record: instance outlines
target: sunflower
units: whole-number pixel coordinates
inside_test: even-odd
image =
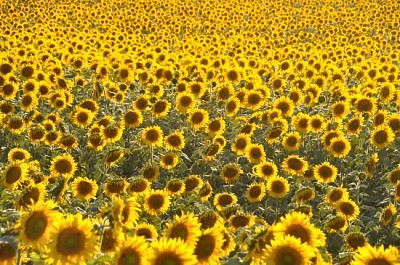
[[[233,152],[237,155],[241,155],[245,154],[246,147],[251,143],[251,139],[250,135],[244,133],[240,133],[236,138],[234,142],[232,143],[231,148],[232,152]]]
[[[253,166],[252,170],[253,172],[256,176],[265,180],[267,180],[272,177],[275,177],[278,173],[278,169],[275,163],[271,161],[263,161],[257,164],[258,165]]]
[[[305,188],[298,189],[295,194],[295,199],[297,203],[302,204],[314,199],[316,195],[315,190],[314,188],[308,187],[303,187]]]
[[[327,221],[326,226],[327,232],[330,233],[336,233],[340,232],[343,233],[347,230],[348,226],[348,224],[347,220],[340,216],[335,216]]]
[[[342,200],[337,203],[336,203],[335,207],[337,214],[350,221],[356,219],[360,213],[360,211],[358,205],[353,201],[349,199],[345,200]]]
[[[167,192],[160,190],[150,190],[144,197],[144,208],[147,213],[154,216],[157,216],[168,210],[169,207],[171,202],[170,197],[167,193]]]
[[[229,117],[236,115],[236,114],[239,110],[241,106],[241,102],[240,101],[236,96],[229,97],[225,104],[226,115]]]
[[[292,101],[295,106],[299,106],[304,100],[304,95],[301,89],[293,87],[291,87],[289,92],[287,96]]]
[[[79,142],[77,137],[71,134],[65,134],[59,138],[58,142],[57,142],[59,147],[66,150],[69,150],[77,148],[79,146]]]
[[[143,177],[144,178],[151,182],[152,181],[156,180],[159,176],[160,174],[160,170],[158,165],[156,164],[147,164],[141,169],[141,173]]]
[[[361,132],[364,119],[363,118],[361,115],[359,115],[352,118],[347,122],[346,126],[346,130],[348,135],[357,135]]]
[[[130,237],[126,236],[117,247],[114,254],[113,260],[114,264],[137,264],[148,265],[150,264],[148,260],[148,255],[151,255],[151,251],[149,249],[148,243],[145,238],[136,236]]]
[[[183,113],[187,113],[192,109],[194,108],[197,102],[196,98],[195,97],[192,93],[186,92],[180,92],[179,94],[178,92],[175,100],[175,104],[176,102],[175,108],[178,112]]]
[[[282,217],[278,223],[274,225],[274,237],[279,238],[286,236],[284,235],[289,235],[294,237],[300,239],[301,243],[304,243],[313,248],[325,246],[325,236],[323,232],[314,225],[311,222],[307,215],[302,213],[293,211],[294,212],[289,213]]]
[[[141,138],[143,142],[147,145],[152,147],[159,146],[161,147],[163,144],[163,133],[162,129],[158,126],[151,126],[143,129],[141,133]]]
[[[377,264],[394,265],[398,265],[398,260],[400,257],[399,249],[394,246],[390,246],[386,248],[383,245],[379,246],[372,246],[368,244],[364,246],[358,248],[354,255],[354,259],[350,265],[372,265]]]
[[[387,125],[391,128],[394,133],[396,133],[400,132],[400,114],[398,113],[391,113],[388,118]]]
[[[87,140],[87,146],[91,149],[97,151],[99,151],[103,149],[106,145],[107,144],[100,133],[90,133]],[[54,137],[57,133],[53,133]],[[49,133],[49,135],[50,137],[52,133]],[[46,134],[46,138],[47,140],[47,136]],[[57,141],[56,139],[55,141]],[[51,142],[53,142],[52,140]]]
[[[345,118],[346,118],[350,111],[350,109],[349,104],[345,101],[339,101],[333,104],[332,105],[330,109],[332,116],[334,120],[339,122]]]
[[[68,215],[64,218],[53,224],[56,229],[51,235],[52,240],[46,253],[46,261],[53,264],[75,264],[84,263],[89,259],[93,257],[97,252],[98,237],[92,232],[93,224],[90,219],[83,219],[80,214]]]
[[[223,243],[221,247],[223,257],[224,256],[229,256],[231,252],[235,250],[236,245],[235,241],[233,237],[227,230],[228,229],[223,229],[219,232],[222,234],[223,239]]]
[[[39,101],[36,94],[33,92],[26,92],[21,96],[20,103],[21,109],[26,112],[32,111],[32,110],[36,109],[39,103]]]
[[[312,115],[309,120],[310,131],[314,133],[318,133],[323,131],[326,129],[327,125],[327,123],[325,119],[322,115],[316,114],[314,115]]]
[[[213,210],[209,211],[206,211],[202,212],[199,216],[199,221],[201,224],[201,229],[204,230],[211,228],[220,228],[224,221],[222,217],[215,211],[211,211]]]
[[[320,182],[327,184],[327,183],[334,182],[337,176],[337,168],[333,165],[326,161],[318,165],[313,167],[314,175],[316,179]]]
[[[158,238],[158,234],[157,230],[154,226],[154,225],[147,223],[141,223],[137,225],[136,225],[134,229],[135,231],[135,235],[138,236],[143,237],[147,239],[156,239]]]
[[[290,188],[289,182],[285,178],[278,176],[273,176],[267,179],[267,189],[269,196],[273,197],[274,198],[284,198],[287,194],[289,192]]]
[[[223,134],[224,131],[226,126],[225,121],[223,118],[215,118],[209,122],[206,128],[207,133],[212,137],[218,135]]]
[[[12,191],[18,188],[28,176],[28,166],[25,162],[13,162],[8,164],[6,168],[2,170],[1,179],[1,186],[11,191]]]
[[[106,126],[101,127],[101,135],[103,139],[106,143],[114,143],[119,141],[122,137],[124,129],[124,123],[122,122],[118,123],[113,123],[109,124]]]
[[[19,195],[15,202],[17,210],[18,209],[20,209],[28,207],[34,205],[42,203],[46,195],[46,183],[44,182],[42,183],[37,184],[35,183],[31,183],[24,187],[22,191]]]
[[[165,237],[168,238],[174,239],[174,238],[182,240],[188,248],[194,249],[195,246],[198,239],[201,234],[200,229],[201,226],[199,222],[197,217],[195,217],[193,213],[182,213],[181,217],[175,214],[173,223],[168,223],[165,229]]]
[[[114,253],[118,245],[120,245],[123,240],[124,240],[124,236],[122,234],[119,230],[113,230],[113,229],[109,227],[105,227],[103,230],[102,235],[100,246],[100,251],[103,253]]]
[[[64,177],[68,178],[72,177],[77,169],[77,165],[75,161],[73,156],[69,154],[62,154],[64,155],[59,155],[54,158],[53,159],[51,163],[50,170],[51,175],[55,177],[61,176]]]
[[[286,96],[282,96],[280,97],[274,101],[272,105],[274,109],[278,109],[281,111],[281,115],[284,117],[289,117],[293,114],[294,108],[294,104],[290,98]]]
[[[220,176],[225,183],[232,183],[238,181],[238,180],[243,173],[243,171],[239,166],[239,165],[232,163],[227,163],[229,164],[224,165],[221,171]]]
[[[210,228],[202,231],[201,235],[199,237],[196,246],[194,250],[194,254],[197,258],[197,264],[215,264],[221,256],[222,254],[221,248],[223,244],[223,237],[219,229],[214,228]]]
[[[2,121],[4,127],[14,134],[22,134],[26,129],[26,123],[25,123],[23,118],[20,117],[15,115],[10,115],[12,116],[6,116]]]
[[[349,153],[351,149],[351,145],[349,141],[345,138],[341,136],[337,137],[335,137],[330,140],[329,150],[332,155],[337,158],[341,158],[345,157]]]
[[[266,264],[274,265],[289,264],[303,265],[307,265],[311,264],[310,260],[314,255],[314,249],[308,245],[301,243],[301,240],[297,238],[290,235],[284,235],[284,236],[274,239],[271,241],[270,245],[267,245],[265,250],[263,259]]]
[[[158,240],[151,243],[151,252],[149,256],[149,261],[151,265],[171,264],[184,265],[194,265],[198,262],[195,255],[192,252],[183,242],[181,239],[171,238],[162,238]]]
[[[245,155],[249,162],[255,164],[257,164],[265,160],[266,154],[264,150],[264,146],[261,144],[250,143],[246,146],[245,151]]]
[[[165,190],[169,195],[174,196],[178,196],[182,194],[185,190],[185,185],[183,181],[179,179],[170,179],[167,183],[165,187]]]
[[[368,244],[367,240],[363,234],[359,232],[352,232],[346,235],[346,244],[351,250],[356,251],[359,247],[363,247]]]
[[[213,190],[212,186],[211,185],[207,180],[199,190],[198,192],[198,196],[201,202],[205,202],[206,201],[212,196]]]
[[[98,186],[96,182],[86,177],[77,177],[71,184],[71,190],[74,196],[82,200],[88,200],[95,197],[98,189]]]
[[[296,131],[288,133],[283,137],[282,142],[282,144],[285,149],[289,151],[295,151],[299,149],[301,144],[302,139],[300,134]]]
[[[287,174],[301,177],[308,168],[308,162],[302,158],[296,155],[290,155],[283,160],[282,167],[283,169]]]
[[[167,116],[171,108],[171,103],[166,100],[159,100],[153,104],[152,113],[154,118],[163,118]]]
[[[371,134],[370,140],[371,144],[375,146],[380,149],[389,146],[395,139],[395,134],[389,126],[380,126],[376,128],[375,128],[373,132]]]
[[[349,194],[346,188],[340,187],[335,187],[337,188],[333,188],[329,189],[327,194],[324,200],[333,206],[338,202],[342,200],[346,200],[349,199]]]
[[[176,130],[176,131],[169,135],[164,138],[164,146],[169,150],[174,151],[178,151],[182,150],[185,146],[185,139],[183,130]]]
[[[202,109],[193,109],[189,112],[189,116],[188,119],[191,127],[195,130],[199,130],[207,124],[209,119],[209,114],[206,110]]]
[[[89,126],[92,122],[94,117],[93,113],[89,110],[81,107],[77,107],[71,114],[71,117],[72,123],[81,128],[85,128]]]
[[[250,202],[259,202],[265,197],[266,193],[266,188],[264,183],[253,183],[249,186],[248,187],[246,193],[246,199]]]
[[[16,243],[13,239],[8,236],[2,236],[0,243],[0,263],[4,265],[12,265],[17,264],[18,247]]]
[[[331,142],[332,139],[336,137],[344,137],[344,134],[339,130],[328,130],[321,136],[321,140],[323,144],[324,148],[324,150],[329,151],[330,146]]]
[[[228,206],[234,205],[238,200],[237,196],[233,193],[227,192],[220,192],[222,193],[218,193],[214,196],[213,203],[217,210],[220,211],[224,208]]]
[[[45,247],[50,234],[56,228],[52,225],[56,223],[61,219],[61,213],[54,209],[57,205],[51,201],[47,201],[42,203],[34,205],[30,207],[28,212],[24,212],[19,220],[19,224],[21,228],[18,238],[21,248],[29,248],[31,247],[37,250],[43,249]]]
[[[310,116],[307,114],[300,112],[293,116],[291,121],[292,125],[296,130],[297,131],[301,133],[305,133],[309,131],[310,129]]]
[[[112,202],[109,208],[112,218],[113,225],[117,225],[117,228],[121,226],[128,229],[132,228],[137,222],[139,218],[140,214],[140,206],[138,202],[136,197],[130,197],[123,199],[119,197],[115,196],[112,198]]]
[[[228,223],[229,224],[232,231],[235,231],[240,228],[246,228],[251,227],[254,223],[255,216],[241,212],[239,212],[230,216]]]
[[[106,196],[109,197],[117,196],[125,193],[128,185],[127,181],[124,179],[108,179],[104,184],[103,191]]]
[[[390,184],[395,185],[399,182],[400,182],[400,165],[398,166],[394,169],[388,173],[387,178]]]
[[[381,216],[381,220],[382,224],[386,226],[387,225],[391,222],[392,218],[397,212],[396,207],[391,203],[383,209]]]
[[[16,147],[17,148],[12,148],[8,153],[7,158],[10,163],[21,161],[22,162],[29,160],[31,156],[31,154],[26,150],[25,149]]]
[[[265,102],[264,95],[259,91],[255,90],[251,90],[251,91],[246,92],[246,94],[243,101],[243,105],[248,109],[254,111],[264,106]]]
[[[377,106],[376,102],[376,98],[365,96],[358,95],[356,98],[354,105],[355,111],[358,113],[367,113],[372,114],[376,112]]]
[[[147,179],[143,178],[136,178],[131,181],[127,189],[127,192],[130,194],[135,194],[139,195],[140,194],[144,194],[149,189],[150,185],[149,181]]]
[[[185,191],[186,195],[188,193],[190,193],[196,190],[200,187],[202,186],[203,182],[202,178],[197,175],[190,175],[184,179]]]
[[[169,152],[161,156],[160,161],[160,166],[165,169],[170,170],[176,167],[179,162],[179,159],[178,154],[177,154],[173,152]]]
[[[383,103],[386,104],[390,102],[394,99],[396,91],[396,88],[394,84],[390,82],[386,82],[380,85],[379,96]]]

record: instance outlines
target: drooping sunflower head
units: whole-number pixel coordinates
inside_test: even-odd
[[[125,193],[128,185],[127,181],[124,179],[108,179],[104,185],[103,190],[106,196],[111,197],[120,195]]]
[[[128,193],[133,195],[136,194],[136,195],[143,194],[150,188],[150,183],[147,179],[143,178],[136,178],[131,181],[127,189],[127,191]]]
[[[224,182],[228,183],[232,183],[237,181],[243,172],[243,171],[238,165],[231,163],[225,164],[221,171],[220,176]]]

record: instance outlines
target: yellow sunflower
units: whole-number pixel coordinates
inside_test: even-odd
[[[72,183],[71,184],[71,190],[74,196],[82,200],[88,200],[95,197],[98,189],[98,186],[96,182],[86,177],[79,177],[75,179],[74,179]]]
[[[26,163],[22,162],[14,162],[8,164],[5,169],[2,170],[1,179],[1,186],[11,191],[17,189],[28,176],[28,166]]]
[[[44,183],[34,184],[36,183],[31,183],[24,187],[22,191],[19,195],[15,202],[16,206],[17,209],[21,209],[38,203],[42,203],[46,195],[46,184],[48,183],[42,182]]]
[[[189,116],[188,119],[191,127],[195,130],[199,130],[205,126],[207,124],[209,119],[209,112],[203,109],[193,109],[189,112]]]
[[[283,160],[282,166],[283,170],[288,174],[300,177],[304,175],[305,172],[308,168],[308,162],[301,157],[300,157],[296,155],[291,155],[287,157]]]
[[[54,158],[53,159],[51,163],[50,170],[51,175],[55,177],[61,176],[64,177],[68,178],[72,177],[77,169],[77,164],[75,161],[73,156],[69,154],[65,154],[63,155],[59,155]]]
[[[165,191],[159,190],[150,190],[144,197],[144,208],[147,213],[154,216],[157,216],[168,210],[169,207],[171,202],[170,197]]]
[[[270,161],[262,161],[262,162],[254,166],[253,165],[252,171],[256,176],[265,180],[267,180],[272,177],[275,177],[278,173],[278,168],[274,162]]]
[[[300,134],[296,131],[295,132],[291,132],[286,134],[283,138],[282,140],[282,144],[285,149],[289,151],[295,151],[299,149],[301,144],[302,139]]]
[[[197,258],[197,264],[203,265],[208,264],[216,264],[218,260],[223,254],[221,248],[223,244],[223,237],[219,229],[214,227],[202,231],[202,232],[197,241],[196,246],[194,250],[194,254]]]
[[[251,136],[247,134],[243,133],[240,133],[236,138],[234,142],[232,143],[231,148],[232,152],[233,152],[237,155],[243,155],[245,152],[246,148],[251,142]]]
[[[193,213],[189,212],[190,213],[182,213],[181,216],[175,215],[174,218],[173,223],[168,223],[165,229],[165,238],[172,238],[181,239],[185,244],[189,248],[194,248],[198,239],[201,234],[200,229],[201,226],[199,222],[197,217],[195,217]]]
[[[328,162],[326,161],[322,163],[313,167],[314,175],[316,179],[320,182],[327,184],[327,183],[334,182],[337,176],[338,171],[336,167]]]
[[[246,199],[250,202],[258,202],[262,200],[265,197],[266,193],[266,188],[264,183],[252,183],[252,184],[248,186],[246,193]]]
[[[289,235],[294,237],[300,239],[301,243],[304,243],[308,245],[313,248],[325,246],[325,234],[311,222],[307,215],[299,212],[294,211],[287,214],[280,219],[278,223],[274,225],[274,234],[278,239],[286,235]]]
[[[269,196],[270,196],[274,198],[284,198],[287,194],[289,192],[290,188],[289,182],[285,178],[278,176],[274,176],[267,179],[267,189]]]
[[[144,128],[141,133],[141,138],[142,140],[146,145],[154,147],[155,146],[162,146],[163,144],[163,133],[162,129],[158,126],[152,126]]]
[[[274,265],[290,264],[303,265],[310,265],[311,263],[310,259],[315,255],[314,252],[315,250],[313,248],[306,244],[301,243],[301,240],[290,235],[285,235],[281,237],[275,237],[271,242],[271,244],[266,246],[263,259],[265,264]]]
[[[373,265],[377,264],[394,265],[398,265],[398,261],[400,257],[400,254],[398,248],[394,246],[390,246],[386,248],[383,245],[379,246],[372,246],[368,244],[360,248],[359,247],[354,255],[354,259],[350,265]]]
[[[356,219],[360,213],[360,211],[358,205],[353,201],[349,199],[345,200],[342,200],[338,202],[335,206],[335,207],[337,214],[350,221]]]
[[[13,265],[17,264],[18,247],[14,241],[9,241],[12,240],[11,238],[6,238],[9,239],[11,240],[3,240],[0,242],[0,263],[3,265]]]
[[[175,107],[176,110],[181,113],[187,113],[196,106],[196,101],[197,101],[195,97],[192,93],[186,92],[180,92],[182,93],[177,93],[177,95],[175,101],[176,104]]]
[[[193,265],[198,264],[196,257],[193,252],[189,247],[185,245],[181,239],[171,238],[162,238],[158,240],[151,243],[151,252],[149,256],[149,261],[151,265],[169,264],[188,265]]]
[[[389,146],[395,139],[395,134],[389,126],[381,126],[377,128],[371,133],[370,141],[370,143],[380,149]]]
[[[351,149],[351,145],[349,141],[345,138],[340,136],[339,137],[335,137],[330,140],[329,150],[332,155],[337,158],[342,158],[346,156],[347,156]]]
[[[88,127],[92,122],[94,117],[93,113],[89,110],[82,107],[78,107],[71,113],[71,117],[72,123],[79,127],[84,128]]]
[[[25,149],[16,147],[17,148],[12,148],[8,153],[7,157],[9,162],[14,162],[21,161],[23,162],[29,160],[31,156],[31,154],[26,150]]]
[[[169,135],[164,138],[164,146],[169,150],[174,151],[178,151],[182,150],[185,146],[185,139],[183,130],[178,130]]]
[[[125,237],[117,247],[113,259],[114,264],[135,264],[148,265],[150,264],[148,259],[151,254],[151,249],[149,249],[149,244],[144,237],[136,236],[131,237]]]
[[[29,207],[29,211],[23,213],[19,222],[21,229],[18,237],[19,243],[22,248],[29,248],[31,247],[37,250],[43,249],[46,245],[48,241],[50,233],[55,229],[54,223],[55,224],[60,220],[62,216],[60,212],[54,209],[57,205],[52,201],[47,201],[42,203],[34,205]]]
[[[122,120],[125,126],[125,128],[135,128],[142,124],[143,120],[143,116],[141,112],[138,110],[132,108],[132,109],[127,110],[123,115],[123,116]]]
[[[118,227],[122,226],[128,229],[132,228],[137,222],[139,218],[140,214],[140,205],[135,197],[121,198],[116,196],[112,198],[112,202],[109,209],[112,217],[113,224]]]
[[[265,160],[266,158],[266,154],[264,150],[264,146],[261,144],[251,143],[247,145],[245,151],[245,155],[249,162],[255,164],[257,164]]]
[[[174,168],[178,165],[179,161],[179,155],[173,152],[169,152],[167,153],[162,155],[160,159],[160,166],[165,169],[170,170]]]
[[[238,181],[238,180],[243,173],[243,171],[239,166],[239,165],[233,163],[229,163],[225,165],[224,166],[221,171],[220,176],[225,183],[232,183]]]
[[[64,264],[83,264],[97,253],[98,238],[92,230],[93,224],[91,220],[82,218],[80,214],[69,215],[55,223],[54,226],[57,229],[51,235],[52,240],[48,246],[46,252],[46,263],[53,264],[59,265]]]
[[[147,239],[157,239],[158,237],[158,233],[156,228],[154,225],[147,223],[141,223],[137,225],[136,225],[134,229],[135,231],[135,235],[143,237]]]
[[[215,194],[213,201],[213,203],[217,210],[220,211],[225,207],[230,206],[236,203],[238,200],[237,196],[233,193],[227,192],[223,192]]]

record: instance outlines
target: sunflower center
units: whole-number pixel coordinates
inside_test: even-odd
[[[288,234],[300,239],[302,243],[304,243],[309,242],[310,238],[308,231],[301,225],[297,224],[293,224],[288,227],[287,232]]]
[[[281,193],[283,192],[285,187],[284,188],[284,184],[280,181],[276,181],[272,183],[272,185],[271,190],[275,193]]]
[[[354,207],[350,203],[346,203],[346,202],[341,204],[340,209],[345,215],[353,215],[353,214],[355,211]]]
[[[72,170],[72,166],[70,162],[67,160],[63,159],[58,161],[55,163],[55,168],[58,173],[63,174],[67,174],[71,172]]]
[[[188,234],[188,230],[185,224],[181,223],[177,223],[171,231],[170,237],[173,238],[180,238],[186,241]]]
[[[0,260],[4,260],[6,261],[10,259],[11,259],[16,256],[16,252],[13,247],[10,244],[6,243],[2,243],[4,242],[0,243]]]
[[[231,167],[227,167],[223,174],[225,178],[232,179],[230,178],[235,178],[239,172],[238,169]]]
[[[171,252],[165,252],[158,256],[158,257],[155,263],[155,265],[183,265],[183,263],[182,261],[175,253]]]
[[[250,220],[246,216],[242,216],[238,215],[240,216],[234,216],[232,220],[232,224],[235,228],[244,227],[248,225]]]
[[[82,112],[78,113],[77,117],[77,121],[80,123],[86,123],[88,120],[89,119],[89,115],[85,112]]]
[[[129,190],[132,192],[143,192],[147,187],[147,182],[145,180],[139,179],[132,183]]]
[[[164,199],[162,195],[158,194],[153,194],[149,199],[149,204],[151,208],[157,210],[161,208],[164,204]]]
[[[303,260],[300,253],[298,253],[298,251],[289,247],[282,247],[284,248],[278,250],[275,257],[275,264],[286,265],[299,265],[303,263]]]
[[[181,98],[179,102],[180,102],[180,105],[184,106],[182,107],[187,107],[191,105],[193,101],[192,102],[192,98],[188,96],[185,96]]]
[[[311,125],[314,129],[318,129],[321,128],[322,124],[321,120],[317,119],[315,119],[311,121]]]
[[[228,112],[232,112],[236,109],[237,105],[235,101],[229,101],[229,103],[227,105],[227,110]]]
[[[288,160],[288,164],[289,168],[290,168],[297,171],[297,170],[301,170],[303,168],[303,164],[299,159],[295,158],[292,158]]]
[[[78,229],[74,227],[70,227],[72,228],[67,228],[65,229],[58,235],[57,246],[56,245],[57,250],[60,254],[65,256],[74,255],[84,250],[86,239],[83,233]]]
[[[131,249],[125,249],[118,260],[118,265],[135,265],[140,264],[140,259],[138,254],[135,250]]]
[[[237,149],[242,150],[247,146],[247,141],[245,139],[241,138],[239,138],[236,142],[235,146],[236,146]]]
[[[306,129],[308,126],[308,119],[300,119],[298,122],[298,126],[303,129]]]
[[[204,260],[205,260],[211,256],[213,254],[215,246],[215,240],[213,236],[211,235],[204,235],[199,238],[199,239],[194,252],[197,257],[199,261]]]
[[[168,105],[164,102],[158,102],[155,104],[154,111],[157,113],[162,113],[166,110],[167,106]]]
[[[258,198],[256,197],[260,196],[261,192],[261,187],[259,186],[254,186],[253,188],[252,186],[249,192],[250,197],[254,198]]]
[[[293,136],[294,137],[288,137],[286,140],[286,145],[292,147],[296,145],[297,143],[297,138]]]
[[[175,158],[171,155],[168,155],[164,156],[162,160],[163,160],[163,162],[167,165],[173,165],[174,159]]]
[[[248,97],[248,103],[251,105],[257,105],[261,100],[261,99],[260,95],[256,94],[250,94]]]
[[[370,100],[366,99],[362,99],[358,102],[357,107],[357,109],[361,112],[367,112],[371,110],[372,108],[372,104]]]
[[[345,108],[344,106],[340,104],[340,105],[335,106],[334,111],[334,112],[336,115],[340,115],[344,113]]]
[[[318,172],[321,178],[326,179],[332,177],[333,173],[333,171],[330,167],[326,166],[323,166],[319,168]]]
[[[180,137],[176,135],[170,135],[172,136],[168,137],[168,142],[171,146],[176,147],[180,146],[182,142]]]
[[[203,113],[199,112],[197,112],[193,114],[191,120],[193,124],[199,124],[203,122],[204,118],[204,117]]]
[[[367,265],[391,265],[392,263],[383,258],[374,258],[368,262]]]
[[[250,151],[250,157],[257,160],[258,158],[259,160],[262,156],[262,153],[260,149],[258,148],[252,148]]]
[[[26,227],[25,232],[26,236],[31,240],[35,240],[41,237],[45,231],[48,221],[45,215],[41,212],[34,212],[29,218],[26,223]]]
[[[153,130],[149,130],[146,134],[146,139],[151,142],[155,142],[159,139],[159,135],[160,136],[158,131],[151,129]]]
[[[332,191],[330,195],[329,196],[329,197],[332,202],[336,202],[340,200],[342,198],[343,194],[343,192],[339,190],[336,190]]]
[[[20,166],[13,166],[8,169],[5,177],[7,185],[8,184],[12,184],[18,181],[22,176],[22,170]]]
[[[332,146],[333,151],[339,153],[343,152],[344,151],[346,147],[344,142],[340,141],[336,142],[334,142]]]
[[[376,142],[376,143],[381,144],[385,143],[388,139],[388,135],[386,131],[379,131],[375,134],[374,138]]]

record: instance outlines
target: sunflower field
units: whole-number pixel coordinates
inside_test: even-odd
[[[396,0],[42,0],[1,0],[0,5],[0,264],[181,265],[235,264],[265,265],[400,265],[400,157],[400,3]]]

